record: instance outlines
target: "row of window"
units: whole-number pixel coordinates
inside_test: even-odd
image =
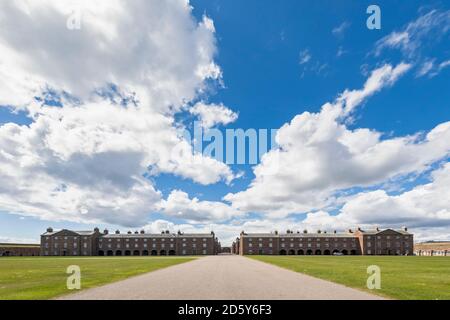
[[[337,242],[339,240],[345,241],[350,240],[348,241],[356,242],[357,239],[356,238],[289,238],[289,242],[290,241],[292,242],[295,240],[293,239],[297,239],[297,241],[306,241],[310,242],[314,240],[315,241],[319,241],[323,240],[327,242],[331,240],[332,239]],[[281,242],[285,242],[288,239],[282,238],[280,240]],[[249,243],[250,242],[253,242],[253,238],[248,238]],[[257,240],[260,242],[264,241],[263,240],[261,237]],[[270,237],[269,242],[273,242],[273,239],[271,238]]]

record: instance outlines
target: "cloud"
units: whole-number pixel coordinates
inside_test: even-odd
[[[59,92],[66,92],[83,100],[89,100],[94,90],[112,83],[119,85],[123,91],[137,93],[142,107],[160,111],[179,108],[186,101],[193,99],[197,91],[202,88],[204,78],[216,78],[222,74],[212,59],[216,50],[213,23],[206,16],[199,24],[193,19],[190,5],[185,0],[175,0],[166,2],[137,0],[126,4],[120,1],[100,0],[95,5],[86,0],[77,2],[50,0],[37,2],[24,0],[16,2],[2,2],[0,6],[0,18],[2,22],[0,48],[2,52],[0,96],[0,104],[22,106],[31,103],[33,98],[47,88],[52,88]],[[80,12],[81,30],[71,30],[65,27],[74,8]]]
[[[0,2],[0,48],[2,55],[0,66],[0,105],[7,105],[14,110],[26,110],[31,122],[29,126],[7,123],[0,126],[0,210],[52,220],[67,220],[81,222],[103,222],[128,226],[142,225],[157,208],[162,196],[154,185],[153,177],[164,172],[190,179],[201,184],[210,184],[233,179],[233,174],[228,166],[211,158],[194,153],[190,145],[179,132],[180,125],[175,120],[175,113],[184,109],[206,89],[210,79],[219,80],[222,72],[213,60],[216,50],[213,22],[205,16],[199,23],[192,17],[190,4],[183,0],[174,0],[165,2],[137,0],[126,4],[120,1],[100,0],[94,4],[90,1],[71,2],[46,0],[39,1]],[[81,30],[70,30],[65,26],[74,8],[81,11]],[[56,107],[48,99],[58,101]]]
[[[301,51],[300,50],[299,57],[299,64],[302,65],[307,63],[311,60],[312,56],[308,49],[306,49]]]
[[[427,41],[437,42],[444,38],[450,29],[450,10],[444,11],[432,10],[406,25],[402,30],[392,32],[375,43],[375,55],[380,55],[383,50],[390,48],[400,49],[402,53],[411,58],[421,53],[420,49]],[[430,33],[434,33],[432,37],[429,37]]]
[[[445,11],[437,10],[432,10],[419,16],[416,20],[409,23],[399,30],[394,31],[377,41],[374,50],[370,53],[378,57],[385,51],[389,49],[399,50],[403,58],[408,60],[418,68],[416,72],[416,77],[421,77],[426,75],[430,78],[435,76],[446,67],[445,60],[440,63],[435,62],[439,58],[435,56],[436,52],[441,52],[445,51],[445,46],[448,42],[450,27],[450,10]],[[439,44],[444,42],[444,47]]]
[[[400,64],[395,67],[386,65],[374,70],[361,90],[346,90],[332,103],[325,103],[318,114],[306,112],[297,116],[279,129],[276,138],[279,148],[271,151],[264,156],[260,164],[254,168],[255,178],[246,190],[236,193],[228,193],[223,199],[231,202],[232,206],[243,211],[261,213],[272,218],[281,218],[290,214],[307,212],[329,207],[340,203],[345,200],[339,198],[339,193],[349,188],[374,186],[410,173],[423,172],[433,163],[448,156],[450,151],[450,122],[440,124],[425,135],[420,134],[382,140],[382,133],[364,128],[349,129],[344,122],[357,105],[382,88],[391,85],[403,73],[407,70],[407,65]],[[278,170],[274,171],[274,163]]]
[[[336,216],[325,212],[309,213],[303,223],[311,225],[336,226],[374,226],[398,228],[402,226],[406,226],[419,231],[416,238],[424,240],[435,238],[449,238],[448,229],[450,225],[450,191],[448,187],[450,180],[450,162],[431,172],[431,182],[416,186],[410,190],[396,195],[389,195],[385,190],[378,190],[358,193],[346,202]]]
[[[345,107],[344,112],[346,115],[350,113],[353,109],[353,108],[361,103],[366,99],[383,88],[391,85],[396,82],[398,78],[410,69],[411,65],[405,63],[401,63],[394,67],[387,64],[373,71],[370,76],[365,83],[363,89],[355,90],[345,90],[338,99],[338,103],[342,103]]]
[[[416,73],[416,77],[429,76],[427,77],[432,78],[439,74],[442,70],[450,66],[450,60],[446,60],[441,62],[442,63],[436,63],[436,59],[429,59],[422,63],[422,64],[419,69]]]
[[[344,21],[338,26],[332,29],[332,34],[335,36],[341,37],[349,27],[350,27],[351,23]]]
[[[236,121],[238,117],[237,113],[234,112],[226,107],[222,104],[207,104],[203,102],[198,102],[189,110],[191,114],[197,115],[200,120],[201,125],[204,129],[208,129],[220,124],[225,125]]]
[[[4,243],[21,244],[32,244],[39,243],[39,239],[22,238],[10,237],[0,237],[0,243]]]
[[[186,221],[194,223],[205,223],[209,221],[222,221],[242,215],[242,213],[226,204],[221,202],[213,201],[201,201],[197,198],[189,199],[188,194],[180,190],[173,190],[168,197],[167,200],[162,200],[160,204],[160,208],[166,215],[186,220]]]

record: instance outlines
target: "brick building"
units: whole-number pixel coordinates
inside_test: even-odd
[[[40,254],[40,245],[38,244],[22,244],[4,243],[0,243],[0,257],[13,256],[39,256]]]
[[[335,231],[332,233],[323,232],[309,233],[306,230],[302,232],[295,232],[288,230],[285,234],[280,234],[276,231],[272,233],[260,233],[248,234],[242,231],[240,237],[233,245],[233,253],[244,255],[330,255],[334,254],[351,255],[412,255],[414,246],[413,241],[413,235],[408,232],[406,228],[399,230],[388,229],[382,230],[378,229],[365,231],[359,228],[355,231],[349,230],[347,232],[339,233]]]
[[[415,255],[422,256],[450,256],[450,241],[430,241],[426,242],[416,243],[414,247],[414,251]]]
[[[164,231],[159,234],[149,234],[142,230],[133,232],[129,231],[123,234],[118,230],[112,234],[105,230],[101,233],[97,227],[92,231],[75,231],[63,229],[58,231],[48,228],[46,232],[41,235],[41,255],[46,256],[123,256],[174,255],[214,255],[220,252],[220,243],[214,233],[215,232],[200,234],[185,234],[181,232],[174,234],[168,231]]]

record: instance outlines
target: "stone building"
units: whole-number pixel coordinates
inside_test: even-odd
[[[413,255],[413,235],[408,232],[406,228],[399,230],[388,229],[382,230],[378,229],[365,231],[359,228],[356,231],[350,230],[340,233],[336,232],[328,233],[320,230],[315,233],[310,233],[305,230],[302,232],[295,232],[288,230],[286,233],[280,234],[276,231],[272,233],[259,233],[249,234],[242,232],[233,248],[234,253],[244,255],[344,255]]]
[[[41,235],[41,255],[48,256],[137,256],[160,255],[214,255],[220,252],[220,243],[214,233],[215,232],[200,234],[187,234],[180,232],[176,234],[164,231],[159,234],[146,234],[144,230],[132,232],[122,233],[118,230],[112,233],[105,229],[102,234],[97,227],[92,231],[74,231],[65,229],[56,231],[49,227],[46,233]]]
[[[450,256],[450,241],[429,241],[425,242],[417,243],[414,246],[414,251],[415,255],[422,256]]]
[[[22,244],[4,243],[0,243],[0,257],[13,256],[39,256],[40,254],[40,245],[38,244]]]

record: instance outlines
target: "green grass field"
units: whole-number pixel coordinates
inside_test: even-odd
[[[125,278],[193,260],[193,257],[76,257],[18,257],[16,258],[0,258],[0,300],[23,299],[47,299],[73,292],[73,290],[68,290],[66,286],[66,281],[69,274],[66,274],[67,267],[71,265],[78,265],[81,270],[81,289],[85,289],[120,280]]]
[[[403,256],[316,256],[247,256],[260,261],[274,264],[281,267],[345,285],[383,296],[396,299],[450,299],[450,257],[419,257],[413,256],[409,257]],[[381,270],[381,289],[368,290],[366,284],[368,276],[367,267],[371,265],[378,265]]]

